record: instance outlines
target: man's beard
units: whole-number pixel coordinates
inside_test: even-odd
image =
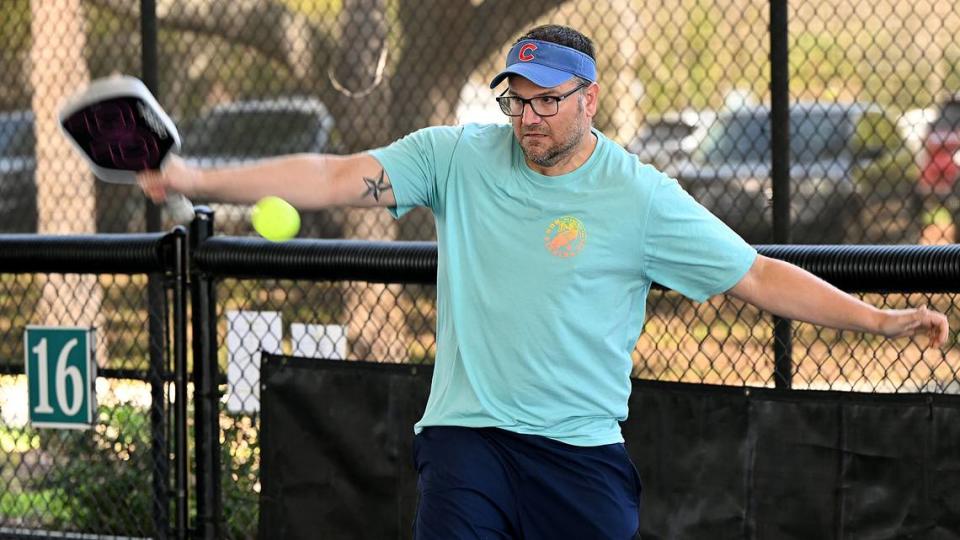
[[[568,157],[572,152],[580,143],[584,135],[583,125],[578,124],[567,139],[557,144],[547,148],[537,154],[533,154],[521,143],[521,148],[527,160],[542,167],[551,167]],[[531,130],[526,133],[537,133],[539,132]]]

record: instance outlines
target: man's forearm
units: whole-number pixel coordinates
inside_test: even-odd
[[[175,190],[200,199],[240,203],[252,203],[267,195],[279,196],[300,209],[319,209],[334,206],[387,207],[396,205],[390,180],[381,164],[366,152],[346,156],[311,154],[298,154],[263,160],[240,166],[204,170],[188,168],[176,176],[183,185],[171,185]]]
[[[761,308],[782,317],[840,329],[880,333],[883,314],[880,310],[840,290],[803,269],[785,262],[760,256],[743,280],[728,293]]]
[[[278,196],[300,208],[320,208],[337,204],[329,187],[328,160],[328,156],[300,154],[264,160],[236,166],[212,169],[199,169],[196,179],[187,195],[197,199],[239,203],[252,203],[268,195]]]

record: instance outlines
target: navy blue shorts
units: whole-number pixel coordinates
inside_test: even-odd
[[[523,435],[492,428],[427,427],[414,439],[414,461],[419,474],[419,502],[413,534],[418,539],[581,539],[629,539],[638,537],[641,486],[639,477],[622,443],[592,447],[577,447],[539,436]]]

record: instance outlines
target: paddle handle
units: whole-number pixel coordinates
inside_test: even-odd
[[[165,206],[171,220],[178,224],[184,224],[188,223],[194,219],[195,215],[193,204],[186,197],[181,194],[169,194],[166,200]]]

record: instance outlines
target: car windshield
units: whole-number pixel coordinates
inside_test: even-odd
[[[0,117],[0,158],[22,158],[32,156],[35,144],[35,138],[32,126],[32,122],[26,118],[6,118]]]
[[[762,162],[770,160],[771,152],[769,113],[765,110],[739,112],[722,116],[708,128],[694,156],[699,161],[720,164],[743,162]],[[848,130],[845,112],[841,111],[804,110],[791,112],[790,131],[790,158],[792,162],[806,162],[835,159],[844,151]]]
[[[693,133],[694,127],[679,121],[660,120],[652,123],[642,132],[641,139],[644,140],[656,141],[683,138]]]
[[[945,104],[940,115],[935,122],[932,129],[939,130],[960,130],[960,101],[952,101]]]
[[[300,152],[317,151],[316,144],[320,122],[316,116],[293,111],[232,111],[228,112],[216,112],[187,124],[183,130],[183,151],[187,156],[258,158]]]

